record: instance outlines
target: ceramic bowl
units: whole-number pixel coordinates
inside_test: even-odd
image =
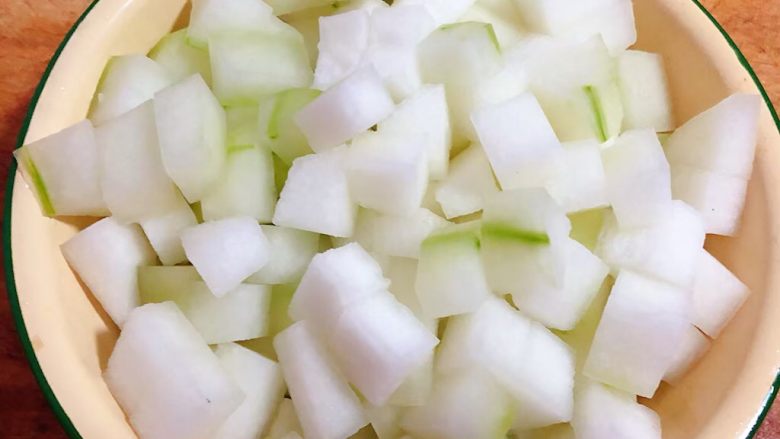
[[[725,32],[697,2],[689,0],[634,0],[640,40],[636,47],[661,53],[665,58],[678,124],[735,92],[763,94],[767,104],[762,108],[756,165],[749,189],[741,234],[736,238],[709,238],[706,246],[752,288],[752,296],[705,357],[676,388],[664,385],[654,399],[645,402],[661,414],[665,439],[724,439],[750,437],[764,417],[777,389],[777,369],[780,362],[780,139],[778,119],[753,71]],[[43,217],[30,191],[12,166],[7,187],[4,228],[4,246],[7,287],[13,314],[32,368],[46,396],[68,434],[74,437],[123,439],[136,437],[100,375],[119,331],[70,270],[59,251],[59,245],[91,222],[83,219],[56,220]],[[20,146],[61,129],[84,118],[102,69],[110,55],[148,51],[159,38],[186,19],[187,0],[100,0],[92,4],[66,37],[44,75],[32,101],[30,115],[21,134]]]

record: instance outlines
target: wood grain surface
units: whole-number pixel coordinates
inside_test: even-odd
[[[91,0],[0,0],[0,165],[4,182],[7,175],[16,138],[35,87],[50,58],[64,35]],[[47,405],[29,369],[11,319],[7,300],[4,294],[0,299],[0,438],[64,438],[65,434]],[[776,107],[780,107],[780,0],[702,0],[737,42],[763,81]],[[758,435],[759,439],[780,438],[780,402],[772,411]]]

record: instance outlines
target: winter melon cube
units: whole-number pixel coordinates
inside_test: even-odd
[[[492,24],[498,40],[502,48],[510,47],[522,39],[525,33],[525,28],[520,11],[514,0],[478,0],[458,19],[465,22],[472,21],[487,22]]]
[[[725,326],[740,308],[750,293],[749,288],[741,281],[726,267],[708,252],[702,248],[697,258],[696,273],[693,288],[693,308],[692,323],[712,338],[717,338]]]
[[[638,403],[635,396],[593,381],[585,379],[578,383],[575,400],[575,417],[572,423],[576,437],[580,439],[626,438],[639,439],[661,439],[661,424],[658,415],[649,408]]]
[[[419,256],[421,244],[431,233],[448,225],[447,221],[428,210],[423,208],[418,208],[408,215],[391,215],[383,214],[370,210],[364,209],[359,212],[355,232],[354,239],[358,242],[367,250],[385,255],[411,258],[415,258]]]
[[[262,229],[270,244],[270,252],[273,256],[263,268],[249,277],[246,281],[254,283],[273,285],[293,283],[300,279],[314,255],[318,252],[319,236],[314,233],[289,228],[270,225],[261,225]]]
[[[564,143],[563,163],[559,168],[558,173],[548,182],[547,188],[553,198],[569,213],[606,207],[610,204],[607,199],[606,184],[606,178],[601,156],[601,147],[595,140]]]
[[[227,33],[262,32],[270,34],[289,31],[289,27],[274,15],[272,8],[262,0],[193,0],[189,24],[187,31],[188,42],[197,47],[207,48],[209,38],[215,35]]]
[[[421,4],[426,7],[438,26],[448,24],[456,21],[474,4],[475,0],[399,0],[394,4],[399,6],[404,5]]]
[[[747,192],[748,180],[743,178],[683,165],[673,165],[671,169],[673,197],[686,202],[698,211],[704,222],[705,231],[710,234],[733,236],[738,232]]]
[[[670,94],[668,88],[662,57],[657,54],[633,50],[629,50],[620,55],[617,64],[618,81],[622,98],[624,113],[623,128],[627,130],[640,129],[652,129],[657,132],[673,131],[674,125],[672,114]]]
[[[490,163],[481,145],[473,144],[453,159],[449,172],[442,182],[436,187],[435,198],[448,219],[470,214],[482,210],[486,199],[499,191]]]
[[[161,262],[165,265],[174,265],[185,262],[187,259],[182,246],[180,236],[184,229],[197,225],[198,221],[193,211],[181,195],[179,195],[179,200],[174,208],[156,217],[141,220],[140,224],[144,232],[158,256]]]
[[[285,163],[289,165],[297,158],[312,153],[312,149],[296,124],[294,118],[298,111],[320,95],[321,91],[312,89],[291,89],[280,93],[261,102],[259,114],[259,121],[261,144],[267,147]]]
[[[682,342],[679,347],[669,368],[664,375],[663,380],[673,385],[679,382],[697,361],[709,350],[711,343],[708,337],[701,332],[695,326],[691,325],[686,329]]]
[[[319,28],[318,56],[314,76],[313,88],[326,90],[347,77],[360,67],[369,44],[370,32],[370,12],[362,7],[351,11],[333,15],[320,17]]]
[[[211,84],[211,71],[208,51],[201,48],[194,47],[188,43],[187,38],[188,29],[184,28],[163,37],[149,53],[149,57],[166,69],[169,73],[173,81],[177,82],[195,74],[200,74],[207,84]]]
[[[226,143],[229,152],[250,145],[256,145],[261,142],[259,122],[259,107],[256,105],[241,106],[229,107],[225,109],[226,117],[226,132],[227,136]]]

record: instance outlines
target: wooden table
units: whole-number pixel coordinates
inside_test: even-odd
[[[5,181],[17,135],[34,89],[49,59],[65,33],[91,0],[0,0],[0,164]],[[0,436],[7,438],[64,438],[64,433],[45,402],[29,369],[12,323],[7,301],[3,296],[0,300]],[[703,0],[743,50],[767,88],[776,107],[780,109],[780,0]],[[758,436],[759,439],[780,438],[780,403],[767,419]]]

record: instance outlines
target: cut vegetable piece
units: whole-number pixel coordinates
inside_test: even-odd
[[[726,267],[707,251],[702,248],[697,258],[697,265],[693,293],[693,304],[692,323],[712,338],[717,338],[726,325],[738,311],[751,292],[749,288],[741,281]]]
[[[408,215],[419,209],[427,188],[428,180],[428,166],[426,162],[426,153],[424,147],[415,136],[388,134],[382,131],[377,132],[369,131],[354,139],[351,144],[346,170],[352,197],[360,206],[391,215]]]
[[[669,368],[664,375],[663,380],[673,385],[677,384],[704,354],[709,350],[711,343],[708,337],[701,332],[694,325],[689,325],[686,331],[681,344]]]
[[[313,76],[302,37],[293,28],[273,35],[261,33],[227,33],[214,36],[209,39],[209,51],[211,59],[214,92],[222,104],[231,105],[257,103],[264,97],[291,88],[310,87]],[[270,58],[275,62],[267,62]]]
[[[510,47],[522,39],[525,33],[525,29],[520,12],[516,5],[514,0],[478,0],[457,20],[465,22],[472,21],[491,23],[493,27],[501,47],[504,48]]]
[[[623,133],[614,143],[603,151],[602,155],[607,187],[607,197],[622,228],[631,228],[652,225],[668,210],[672,198],[670,168],[654,130],[637,130]]]
[[[480,246],[479,223],[466,223],[440,229],[423,241],[420,252],[416,284],[416,289],[424,314],[432,319],[475,311],[486,300],[492,296],[482,265],[479,252]]]
[[[649,408],[638,403],[635,396],[585,378],[579,382],[575,399],[575,418],[572,423],[577,439],[631,438],[636,439],[661,439],[661,423],[658,415]]]
[[[94,129],[89,120],[85,120],[27,145],[13,152],[24,178],[37,198],[43,214],[47,216],[64,215],[93,216],[106,216],[110,214],[102,195],[100,175],[101,161]]]
[[[421,4],[425,6],[435,20],[437,26],[455,22],[474,4],[475,0],[400,0],[393,4],[395,6]]]
[[[294,118],[298,111],[320,95],[321,91],[310,89],[291,89],[280,93],[262,102],[259,113],[260,117],[259,125],[260,129],[261,144],[269,148],[285,163],[289,165],[297,158],[312,153],[309,143],[296,124]]]
[[[364,408],[365,413],[370,422],[372,428],[376,435],[376,439],[398,439],[402,433],[402,429],[398,423],[401,412],[400,408],[389,405],[378,407],[366,404]]]
[[[413,369],[391,397],[388,403],[392,406],[397,407],[415,407],[423,405],[429,400],[433,388],[434,372],[434,354],[432,351],[422,364]],[[439,325],[434,325],[433,330]]]
[[[290,305],[289,314],[295,320],[308,320],[312,328],[319,330],[329,330],[333,328],[342,312],[348,305],[368,296],[386,291],[389,283],[383,276],[381,267],[377,263],[360,245],[353,243],[316,255],[312,260],[303,277]]]
[[[439,85],[423,86],[418,92],[402,102],[390,116],[379,124],[379,132],[400,136],[407,139],[416,139],[421,143],[420,148],[426,152],[428,163],[429,176],[433,180],[442,180],[447,174],[451,142],[451,130],[444,86]]]
[[[601,146],[595,141],[564,143],[564,153],[562,157],[563,163],[559,168],[559,172],[547,183],[547,188],[553,198],[569,213],[609,206],[606,190],[606,178],[601,156]]]
[[[485,151],[502,189],[509,190],[518,188],[543,186],[555,173],[558,159],[563,152],[561,145],[552,129],[535,97],[531,93],[526,93],[503,103],[483,107],[472,114],[472,121]]]
[[[447,221],[424,208],[419,208],[411,214],[406,216],[385,215],[374,211],[364,209],[359,212],[354,238],[358,242],[367,250],[385,255],[412,258],[418,258],[422,242],[433,232],[448,225]]]
[[[669,210],[654,225],[645,228],[629,229],[619,228],[613,215],[607,216],[595,253],[616,271],[618,269],[630,269],[687,289],[693,285],[701,250],[705,239],[704,229],[700,217],[696,211],[681,201],[673,201]]]
[[[227,33],[262,32],[273,34],[289,31],[289,27],[274,15],[272,8],[261,0],[194,0],[192,6],[187,34],[189,43],[198,47],[206,48],[210,37]]]
[[[229,152],[237,149],[241,149],[251,145],[256,145],[260,142],[259,113],[259,107],[256,105],[230,107],[225,109],[226,116],[227,138],[226,143]]]
[[[101,220],[83,230],[62,245],[61,250],[66,261],[79,276],[115,323],[121,328],[130,312],[139,304],[138,287],[136,272],[139,266],[153,264],[157,258],[138,225],[123,225],[112,217]]]
[[[674,199],[685,201],[698,211],[704,222],[705,231],[709,234],[732,236],[737,235],[740,225],[742,213],[745,203],[748,184],[748,180],[743,178],[700,169],[684,165],[674,165],[671,169],[672,192]]]
[[[313,88],[325,90],[344,79],[359,68],[368,48],[370,32],[370,13],[365,9],[361,8],[354,10],[334,15],[320,17],[319,23],[319,34],[317,66],[315,70]]]
[[[253,145],[248,145],[241,148],[234,148],[228,153],[223,177],[202,197],[201,204],[204,220],[209,221],[238,216],[244,216],[251,217],[262,223],[270,223],[273,217],[274,206],[276,202],[276,191],[274,179],[273,159],[270,151],[264,148]]]
[[[263,268],[248,278],[248,282],[271,285],[283,284],[297,282],[302,276],[314,255],[318,252],[319,242],[319,235],[309,232],[290,228],[267,225],[262,225],[263,232],[269,241],[271,258]]]
[[[371,404],[378,406],[384,405],[406,378],[429,357],[439,340],[420,322],[408,308],[398,302],[391,294],[385,292],[372,295],[345,307],[338,320],[329,338],[329,342],[345,376]]]
[[[633,50],[629,50],[620,55],[617,64],[618,81],[621,93],[624,112],[623,128],[627,130],[640,129],[652,129],[657,132],[673,131],[674,127],[671,105],[671,99],[667,83],[662,57],[657,54]]]
[[[215,183],[223,170],[226,153],[226,117],[224,111],[201,77],[195,75],[161,91],[155,95],[154,110],[163,162],[168,173],[190,203],[200,201],[210,186]]]
[[[338,372],[334,363],[305,322],[297,322],[275,337],[274,344],[284,376],[298,417],[303,428],[305,438],[338,439],[347,437],[355,433],[368,422],[363,413],[360,402],[347,383]]]
[[[205,223],[186,229],[181,236],[183,246],[187,256],[215,296],[220,297],[237,287],[242,282],[265,265],[270,257],[270,244],[256,220],[249,217],[235,217],[217,221]]]
[[[483,149],[480,144],[474,144],[461,153],[452,161],[449,173],[437,188],[435,194],[435,199],[441,206],[448,219],[470,214],[482,210],[486,199],[499,191],[491,166]]]
[[[156,62],[142,55],[126,55],[112,57],[106,65],[97,88],[90,112],[88,117],[97,125],[119,116],[153,98],[156,92],[172,84],[173,79],[167,70]]]
[[[670,163],[675,166],[686,165],[735,177],[749,178],[752,171],[757,139],[757,127],[761,104],[761,100],[757,95],[735,94],[725,99],[716,105],[691,119],[673,133],[666,143],[666,153]]]
[[[149,57],[166,69],[174,82],[177,82],[195,74],[200,74],[207,84],[211,84],[211,71],[208,51],[201,48],[197,48],[189,44],[187,40],[187,34],[188,30],[185,28],[171,33],[163,37],[149,53]]]
[[[275,417],[269,428],[268,433],[264,439],[283,439],[288,438],[287,434],[302,434],[302,429],[299,422],[291,399],[286,398],[281,401],[277,409]]]
[[[244,399],[244,394],[222,367],[217,357],[184,316],[173,303],[168,302],[160,304],[149,304],[138,308],[130,314],[109,359],[104,378],[110,390],[128,416],[130,423],[140,437],[155,439],[190,439],[196,437],[211,437]]]
[[[682,344],[686,329],[690,326],[691,296],[689,291],[624,270],[618,276],[609,298],[598,328],[583,373],[588,377],[634,394],[649,398],[653,396],[664,375],[671,365],[678,350]]]
[[[570,331],[556,333],[574,352],[576,360],[576,371],[581,371],[586,361],[596,332],[614,282],[614,278],[608,277],[602,285],[599,291],[582,317],[575,328]]]
[[[187,259],[182,246],[180,236],[183,230],[198,224],[197,218],[190,207],[180,194],[179,199],[175,207],[159,216],[140,221],[140,224],[145,234],[158,256],[161,262],[165,265],[174,265],[185,262]]]
[[[353,234],[355,221],[357,214],[357,207],[350,194],[347,178],[344,172],[346,149],[340,148],[326,153],[309,155],[296,159],[288,175],[287,181],[281,192],[279,201],[276,206],[273,221],[275,225],[293,228],[340,237],[349,237]]]
[[[119,220],[126,222],[136,222],[159,216],[178,206],[181,196],[164,169],[159,150],[153,109],[150,101],[141,106],[103,124],[96,128],[95,135],[100,149],[101,161],[101,186],[104,200],[114,216]]]
[[[230,416],[220,428],[214,437],[221,439],[256,439],[266,430],[278,405],[283,398],[286,387],[278,364],[262,356],[236,344],[231,343],[218,345],[215,352],[222,366],[246,396],[243,402]]]
[[[376,70],[371,67],[363,67],[326,91],[300,110],[295,117],[295,121],[314,151],[321,152],[338,146],[386,118],[393,110],[395,105]]]

